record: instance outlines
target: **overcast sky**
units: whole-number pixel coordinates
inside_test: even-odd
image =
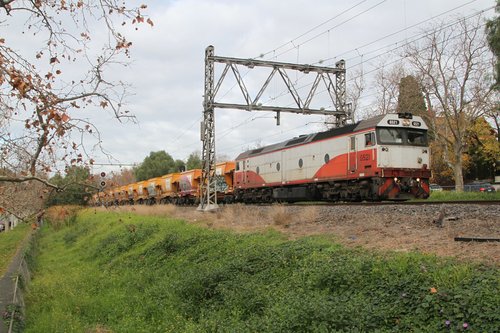
[[[101,131],[104,148],[114,157],[114,163],[139,163],[152,151],[165,150],[176,159],[186,159],[191,152],[201,149],[200,132],[204,83],[204,51],[209,44],[215,46],[215,55],[240,58],[253,58],[294,63],[332,65],[339,59],[345,59],[348,77],[361,69],[367,73],[377,68],[383,60],[389,57],[388,51],[410,39],[434,22],[440,21],[451,22],[461,16],[467,16],[494,6],[494,0],[361,0],[351,1],[329,0],[211,0],[144,1],[149,6],[146,12],[154,22],[153,28],[145,25],[137,32],[129,31],[128,39],[132,41],[131,64],[126,70],[120,69],[113,73],[113,78],[130,82],[133,86],[134,95],[130,97],[128,107],[137,118],[139,124],[120,124],[109,115],[100,114],[94,121]],[[324,129],[324,117],[286,114],[281,114],[281,125],[277,127],[273,114],[262,112],[249,112],[237,110],[216,109],[216,153],[232,159],[247,148],[273,143],[302,134]],[[225,102],[241,99],[241,94],[231,79],[221,88],[216,101]],[[260,72],[239,68],[252,95],[262,85]],[[273,82],[262,98],[263,102],[274,100],[284,91],[280,82]],[[368,110],[374,98],[367,74],[367,88],[361,101],[361,109]],[[301,75],[289,74],[299,85],[306,85],[311,80]],[[119,170],[118,166],[113,168],[95,166],[94,171]],[[332,107],[319,97],[314,106]],[[109,163],[103,155],[96,157],[96,162]],[[488,9],[486,16],[494,16],[494,9]]]

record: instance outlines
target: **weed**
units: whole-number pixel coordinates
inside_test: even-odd
[[[50,225],[56,230],[58,230],[66,226],[73,225],[76,221],[77,213],[83,208],[79,206],[52,206],[47,210],[46,217]]]
[[[276,205],[275,207],[274,205],[270,214],[272,217],[273,223],[278,226],[287,227],[289,227],[292,220],[292,215],[288,212],[286,210],[284,206],[280,205]]]

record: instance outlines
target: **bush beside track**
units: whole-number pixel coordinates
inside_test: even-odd
[[[324,238],[311,236],[290,242],[274,230],[259,234],[235,234],[228,231],[211,230],[172,219],[128,213],[107,213],[85,210],[76,217],[66,216],[64,223],[58,222],[56,228],[49,226],[43,229],[34,277],[27,300],[27,320],[25,332],[270,332],[421,331],[430,332],[463,330],[465,325],[472,331],[494,332],[500,325],[499,268],[480,265],[464,264],[417,254],[377,254],[364,251],[347,249]]]

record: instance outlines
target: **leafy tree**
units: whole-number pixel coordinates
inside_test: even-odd
[[[47,201],[47,206],[56,205],[66,205],[70,204],[77,205],[85,205],[90,197],[92,188],[90,181],[90,173],[88,168],[80,166],[74,166],[67,168],[65,176],[63,178],[59,172],[49,180],[51,183],[55,184],[60,188],[65,190],[61,191],[53,191]]]
[[[413,75],[409,75],[400,79],[399,90],[398,102],[396,112],[409,112],[415,115],[421,116],[425,118],[427,116],[424,96],[420,85],[417,79]]]
[[[496,58],[495,71],[496,69],[496,81],[494,86],[496,90],[500,90],[500,16],[495,16],[497,17],[491,19],[487,21],[486,30],[488,43],[491,50],[494,54]],[[497,0],[495,11],[498,13],[500,12],[500,0]]]
[[[175,162],[175,167],[174,172],[179,172],[186,171],[186,166],[185,162],[179,159],[178,158]]]
[[[134,169],[134,173],[137,180],[138,181],[146,180],[152,178],[161,176],[169,173],[176,172],[176,164],[171,156],[163,150],[156,152],[151,152],[138,167]]]
[[[202,167],[202,163],[199,151],[195,151],[190,154],[187,160],[186,165],[187,170],[198,169]]]
[[[496,161],[500,160],[500,146],[497,140],[497,134],[484,118],[478,118],[469,129],[468,147],[467,152],[471,160],[471,165],[466,174],[467,178],[472,180],[477,179],[493,179],[496,165]]]

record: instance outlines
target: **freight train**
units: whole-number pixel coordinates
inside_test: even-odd
[[[230,203],[234,202],[257,203],[311,201],[358,201],[407,200],[413,198],[427,198],[430,192],[429,179],[431,175],[430,166],[430,150],[428,142],[428,128],[422,118],[408,113],[382,115],[338,128],[297,137],[278,143],[243,152],[232,162],[224,162],[216,165],[216,189],[219,202]],[[109,205],[156,203],[195,204],[199,203],[201,170],[197,169],[176,173],[99,192],[93,198],[94,203]]]

